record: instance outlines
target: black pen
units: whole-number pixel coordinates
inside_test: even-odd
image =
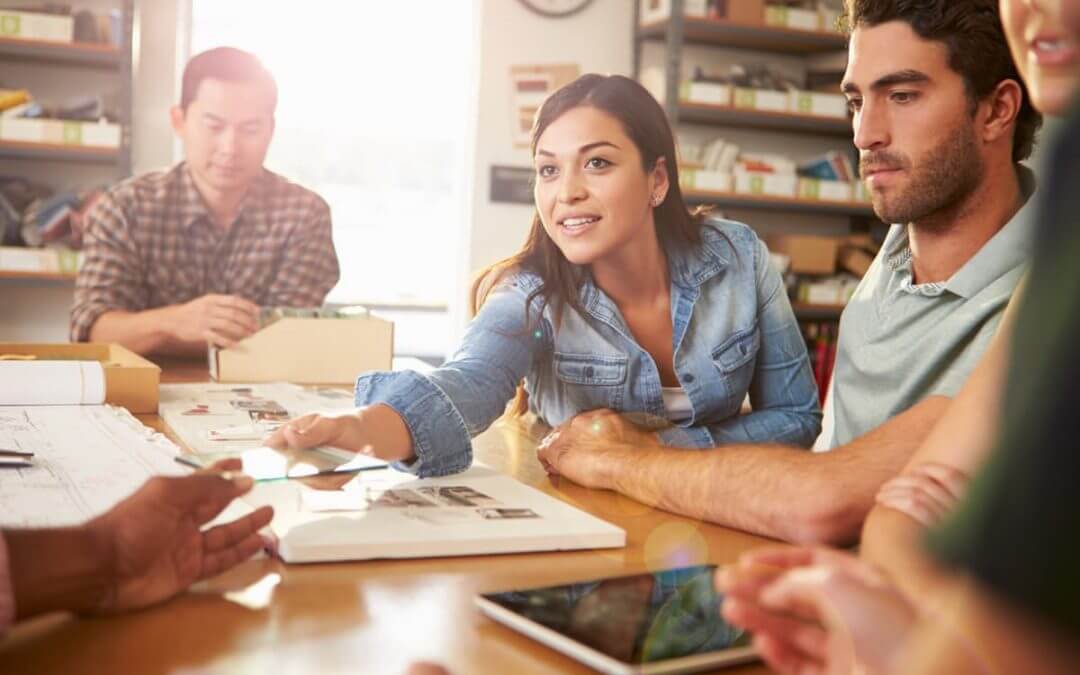
[[[367,471],[382,470],[391,468],[389,464],[375,465],[329,469],[318,471],[314,473],[257,478],[252,479],[257,483],[273,482],[278,481],[300,479],[324,476],[355,473]],[[206,467],[193,460],[189,459],[183,455],[178,455],[174,457],[176,462],[197,469],[205,469]]]

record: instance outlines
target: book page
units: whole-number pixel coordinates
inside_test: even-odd
[[[0,360],[0,406],[81,405],[99,405],[105,402],[105,384],[103,365],[96,361],[50,361],[46,360],[16,361]]]

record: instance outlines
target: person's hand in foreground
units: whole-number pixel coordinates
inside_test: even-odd
[[[754,632],[754,645],[770,667],[786,675],[838,675],[887,673],[898,657],[917,620],[916,610],[906,597],[875,569],[852,555],[834,550],[783,547],[757,550],[743,555],[739,562],[717,572],[717,588],[726,595],[722,609],[724,620]]]

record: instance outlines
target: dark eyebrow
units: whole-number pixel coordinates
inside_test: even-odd
[[[906,69],[887,74],[879,78],[872,83],[870,87],[873,90],[878,90],[899,84],[913,84],[930,82],[930,78],[927,74],[917,70],[911,69]],[[846,94],[855,94],[860,93],[859,87],[852,82],[848,81],[842,84],[842,91]]]
[[[617,145],[608,141],[600,141],[591,143],[581,146],[578,150],[578,154],[584,154],[599,147],[610,147],[616,149],[620,149]],[[539,148],[536,153],[537,155],[554,156],[554,154],[548,151]]]

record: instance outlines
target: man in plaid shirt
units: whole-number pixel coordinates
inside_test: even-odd
[[[259,306],[319,307],[340,276],[331,234],[329,206],[317,195],[262,167],[273,132],[277,90],[273,78],[252,54],[230,48],[217,48],[192,57],[184,71],[180,104],[171,110],[172,125],[184,148],[186,160],[168,170],[130,178],[111,189],[90,210],[84,234],[85,259],[77,280],[70,329],[72,341],[118,342],[139,353],[202,353],[209,343],[227,347],[257,331]]]

